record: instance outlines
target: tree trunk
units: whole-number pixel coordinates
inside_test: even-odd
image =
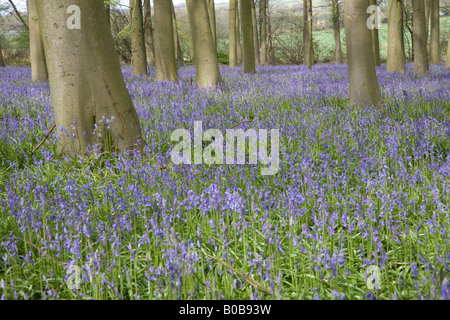
[[[373,55],[373,50],[370,30],[367,26],[367,9],[369,5],[369,0],[344,0],[344,20],[346,40],[348,66],[350,105],[359,107],[372,106],[379,108],[382,106],[382,99],[377,79]]]
[[[267,14],[266,16],[267,10],[267,0],[260,0],[260,15],[261,25],[260,29],[261,35],[261,43],[260,60],[260,64],[263,65],[267,65]]]
[[[48,66],[50,89],[58,137],[57,148],[60,155],[73,153],[85,156],[88,147],[100,152],[114,150],[121,151],[135,149],[142,150],[145,144],[142,138],[138,116],[125,84],[107,20],[103,1],[65,0],[36,1],[39,22]],[[67,10],[72,4],[81,8],[81,28],[69,29],[66,25],[69,17]]]
[[[426,74],[428,71],[427,46],[425,24],[425,8],[423,0],[412,0],[413,10],[413,36],[414,64],[415,72],[420,75]]]
[[[267,23],[267,31],[268,51],[268,64],[271,65],[275,64],[275,57],[273,45],[272,36],[271,22],[269,1],[267,0],[266,1],[267,6],[266,7],[267,11],[266,15]]]
[[[172,18],[171,3],[172,0],[154,0],[154,10],[155,28],[154,37],[155,59],[155,79],[158,81],[177,81],[177,69],[176,56],[174,42],[174,34]]]
[[[146,53],[147,63],[150,67],[155,65],[154,46],[153,35],[153,31],[151,11],[151,7],[150,0],[144,0],[144,31],[145,37]]]
[[[187,0],[186,3],[189,22],[191,29],[192,40],[194,52],[194,57],[196,68],[196,81],[200,88],[214,88],[222,82],[217,57],[217,50],[213,39],[207,4],[205,0]]]
[[[2,52],[1,41],[0,43],[0,67],[6,67],[6,64],[3,57],[3,50]]]
[[[130,0],[129,4],[130,6],[131,32],[131,38],[132,54],[131,61],[132,71],[133,75],[138,76],[143,76],[148,75],[147,68],[146,53],[144,36],[143,21],[142,4],[141,0]]]
[[[237,55],[238,65],[242,65],[243,61],[243,51],[241,39],[241,28],[240,17],[239,2],[240,1],[236,0],[236,33],[237,51]]]
[[[440,30],[439,11],[440,7],[439,4],[439,0],[430,0],[430,14],[431,18],[430,31],[430,64],[432,65],[441,63],[440,52]]]
[[[387,64],[387,72],[404,72],[404,67],[405,61],[403,47],[402,11],[401,8],[402,5],[400,0],[388,0],[388,41]]]
[[[237,35],[236,28],[236,4],[237,0],[230,0],[229,5],[229,67],[232,68],[236,67],[237,63],[237,52],[236,33]]]
[[[184,64],[183,54],[180,43],[178,31],[177,22],[175,11],[172,0],[171,2],[172,17],[173,25],[174,43],[176,55],[177,65],[179,66],[183,66]]]
[[[307,65],[310,70],[312,68],[313,60],[313,52],[312,29],[312,0],[303,0],[303,60],[303,64]]]
[[[259,47],[258,32],[258,28],[256,12],[255,4],[255,0],[251,0],[251,7],[252,17],[253,31],[254,47],[255,65],[260,65],[260,54]]]
[[[340,29],[340,19],[339,4],[338,0],[332,0],[332,10],[333,14],[332,16],[334,32],[335,42],[335,57],[336,63],[341,64],[343,63],[342,56],[341,42]]]
[[[446,68],[449,68],[450,70],[450,38],[449,38],[447,46],[446,62]]]
[[[105,11],[107,18],[108,25],[111,30],[111,10],[110,6],[112,6],[108,3],[105,3]]]
[[[45,55],[44,48],[41,36],[38,18],[36,4],[36,0],[27,0],[28,10],[29,29],[30,45],[30,56],[32,72],[32,82],[41,81],[48,81],[48,76],[47,65]]]
[[[207,0],[208,7],[208,11],[210,22],[211,29],[214,45],[215,43],[216,49],[217,47],[217,41],[216,22],[215,7],[214,0]]]
[[[379,41],[379,32],[377,27],[371,29],[371,33],[373,46],[374,58],[375,66],[381,66],[380,50]],[[377,0],[370,0],[369,3],[371,5],[377,5]]]
[[[253,33],[253,26],[251,8],[251,0],[240,0],[240,8],[241,16],[240,18],[243,37],[243,73],[255,73],[255,57]]]
[[[426,30],[427,42],[429,38],[429,32],[430,14],[430,1],[432,0],[424,0],[425,10],[425,22]]]

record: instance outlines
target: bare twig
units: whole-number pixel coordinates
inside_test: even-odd
[[[253,120],[251,119],[247,120],[243,120],[242,122],[238,123],[232,127],[231,126],[230,130],[235,128],[240,125],[244,123],[251,122],[253,122]]]
[[[39,145],[34,148],[32,152],[32,154],[44,143],[50,134],[56,126],[56,124],[53,124],[53,125],[44,138],[39,144]]]
[[[27,29],[25,30],[29,30],[29,26],[28,25],[24,20],[12,0],[8,0],[12,7],[18,18],[24,26]]]

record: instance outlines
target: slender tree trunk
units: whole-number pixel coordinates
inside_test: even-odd
[[[404,72],[404,67],[405,61],[403,47],[403,41],[402,16],[401,5],[402,5],[400,0],[388,0],[388,41],[387,64],[387,72]]]
[[[240,18],[243,37],[243,73],[255,73],[255,57],[253,33],[253,26],[251,8],[251,0],[240,0],[240,8],[241,16]]]
[[[177,65],[179,66],[183,66],[184,64],[183,54],[180,43],[178,31],[177,22],[175,11],[172,0],[171,2],[172,17],[173,25],[174,43],[176,55]]]
[[[240,1],[236,0],[236,33],[237,49],[238,65],[242,65],[243,61],[243,49],[241,39],[241,30],[240,15],[239,2]]]
[[[51,98],[53,106],[58,138],[57,146],[59,155],[75,153],[81,155],[86,155],[88,147],[96,148],[99,152],[113,150],[121,151],[135,149],[142,150],[145,144],[142,138],[138,116],[124,82],[113,40],[106,17],[103,1],[67,0],[47,0],[36,2],[39,21],[48,67]],[[81,12],[81,28],[70,29],[66,27],[68,20],[67,7],[74,5],[84,9]]]
[[[236,67],[237,63],[237,49],[236,34],[237,36],[236,27],[236,4],[237,0],[230,0],[229,5],[229,67],[232,68]]]
[[[379,32],[377,28],[376,27],[372,29],[371,28],[371,33],[373,46],[374,56],[374,61],[376,66],[381,66],[380,50],[379,41]],[[377,5],[377,0],[370,0],[369,3],[371,5]]]
[[[150,0],[144,0],[144,30],[145,38],[146,52],[147,64],[150,66],[154,66],[155,64],[154,48],[153,33],[152,19],[151,8]]]
[[[255,0],[251,0],[251,6],[252,4],[251,10],[252,14],[253,30],[254,47],[255,65],[260,65],[260,52],[259,47],[258,32],[258,28],[256,12],[255,4]]]
[[[131,30],[132,59],[131,60],[132,71],[133,75],[137,76],[141,76],[148,75],[147,68],[146,54],[145,45],[143,23],[142,3],[141,0],[130,0],[129,5],[130,3]]]
[[[171,3],[172,0],[154,0],[154,10],[155,28],[154,37],[155,59],[155,79],[158,81],[177,81],[177,67],[174,40],[174,34],[172,18]]]
[[[0,43],[0,67],[6,67],[6,64],[3,57],[3,50],[2,52],[1,41]]]
[[[430,64],[432,65],[441,63],[440,52],[440,30],[439,11],[440,9],[439,0],[430,0],[430,14],[431,18],[430,33]]]
[[[338,0],[332,0],[332,8],[333,16],[332,16],[334,32],[335,42],[335,57],[336,63],[341,64],[343,63],[342,56],[341,42],[340,29],[340,19],[339,4]]]
[[[214,43],[217,48],[217,39],[216,22],[215,7],[214,0],[207,0],[208,7],[208,11],[210,22],[211,30]]]
[[[313,51],[312,28],[312,0],[303,0],[303,17],[304,21],[303,28],[303,64],[307,65],[310,70],[312,68],[313,60]]]
[[[429,32],[430,14],[430,1],[432,0],[424,0],[425,10],[425,24],[426,28],[427,42],[429,38]]]
[[[446,68],[449,68],[450,70],[450,38],[449,38],[447,46],[446,61]]]
[[[270,10],[269,1],[267,0],[266,1],[267,7],[266,5],[267,11],[266,15],[267,21],[267,31],[268,51],[268,64],[271,65],[275,64],[275,55],[273,46],[272,35],[271,21],[270,14]]]
[[[48,81],[48,76],[47,65],[45,55],[39,24],[36,5],[36,0],[27,0],[28,10],[29,29],[30,45],[30,56],[32,72],[32,82],[41,81]]]
[[[186,4],[191,31],[196,69],[196,81],[200,88],[214,88],[223,81],[221,78],[217,56],[217,50],[213,39],[207,4],[205,0],[186,0]]]
[[[105,3],[105,8],[107,19],[108,25],[111,30],[111,8],[109,3]]]
[[[425,8],[423,0],[412,0],[413,10],[413,34],[414,66],[416,73],[422,75],[428,73],[427,47],[425,21]]]
[[[373,55],[373,50],[370,30],[367,26],[367,20],[368,16],[366,12],[369,5],[369,0],[344,0],[344,20],[346,40],[349,80],[349,86],[350,104],[353,106],[364,107],[371,106],[379,108],[382,107],[382,99],[377,79]]]
[[[260,0],[260,11],[261,29],[260,27],[261,33],[261,44],[260,61],[261,65],[267,65],[267,12],[267,0]]]

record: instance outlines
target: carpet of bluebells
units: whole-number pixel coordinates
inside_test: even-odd
[[[352,109],[348,106],[348,79],[346,65],[318,65],[309,70],[303,66],[258,67],[255,75],[243,75],[241,69],[221,68],[224,84],[221,90],[206,92],[195,87],[195,70],[192,66],[179,69],[179,83],[157,83],[152,77],[134,78],[129,67],[123,69],[125,81],[138,113],[147,146],[144,153],[94,154],[87,157],[57,157],[54,131],[36,152],[32,152],[54,123],[48,83],[32,84],[30,68],[1,68],[0,74],[0,299],[450,299],[450,71],[441,66],[432,67],[429,77],[417,79],[410,64],[404,74],[388,74],[383,66],[377,70],[385,106],[384,110]],[[203,130],[214,128],[224,132],[229,128],[280,129],[280,170],[275,176],[261,176],[261,165],[174,165],[171,161],[171,133],[178,128],[193,130],[194,121],[203,121]]]

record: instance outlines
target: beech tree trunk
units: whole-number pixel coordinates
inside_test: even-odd
[[[402,9],[401,11],[402,4],[400,0],[388,0],[388,40],[387,63],[387,72],[404,72],[404,68],[405,60],[403,46]]]
[[[158,81],[177,81],[177,67],[174,40],[174,34],[172,17],[171,2],[173,0],[154,0],[154,12],[155,28],[154,37],[155,59],[155,79]]]
[[[44,48],[41,36],[37,12],[36,4],[36,0],[27,0],[28,10],[29,29],[30,45],[30,55],[32,74],[32,82],[41,81],[48,81],[48,76],[47,65],[45,55]]]
[[[341,64],[343,63],[342,56],[341,40],[340,31],[340,19],[339,4],[338,0],[332,0],[332,10],[333,14],[332,16],[334,33],[335,41],[335,57],[336,63]]]
[[[420,75],[426,74],[428,71],[427,46],[427,42],[425,22],[425,9],[424,0],[412,0],[413,10],[413,36],[414,64],[415,72]]]
[[[133,75],[138,76],[143,76],[148,75],[147,68],[146,53],[144,35],[143,21],[142,4],[141,0],[130,0],[129,3],[130,7],[131,29],[131,51],[132,55],[131,60],[132,71]]]
[[[267,20],[267,31],[268,51],[268,63],[269,65],[273,65],[275,62],[275,57],[273,45],[272,36],[271,20],[270,15],[270,9],[269,2],[270,1],[266,0],[267,2],[267,7],[266,5],[267,12],[266,16]]]
[[[100,152],[112,150],[120,151],[135,149],[142,150],[145,143],[142,138],[138,116],[124,82],[117,54],[107,20],[103,1],[67,0],[47,0],[36,2],[39,23],[43,40],[49,75],[50,90],[58,138],[57,146],[59,155],[74,153],[80,155],[86,155],[88,146]],[[81,9],[81,28],[69,29],[69,25],[67,9],[74,5]]]
[[[238,65],[242,65],[243,61],[243,49],[241,39],[241,28],[240,15],[239,2],[240,1],[236,0],[236,33],[237,49]]]
[[[211,30],[214,44],[217,48],[217,39],[216,22],[215,7],[214,0],[207,0],[208,7],[208,11],[210,22]]]
[[[222,81],[219,69],[216,46],[213,40],[211,27],[206,0],[186,0],[186,4],[191,31],[196,69],[196,81],[200,88],[215,88]]]
[[[430,64],[432,65],[441,63],[440,52],[440,30],[439,11],[440,7],[439,4],[439,0],[430,0],[430,14],[431,18],[430,31]]]
[[[425,24],[426,28],[427,42],[429,38],[429,32],[430,14],[430,1],[432,0],[424,0],[425,10]]]
[[[171,6],[172,14],[174,41],[176,55],[177,65],[179,66],[183,66],[184,64],[183,54],[180,43],[178,31],[177,22],[175,11],[172,0],[171,2]]]
[[[236,4],[237,0],[230,0],[229,3],[229,67],[232,68],[236,67],[237,63],[237,51],[236,34],[237,36],[236,27]]]
[[[260,0],[260,17],[261,25],[260,29],[261,35],[261,43],[260,60],[260,64],[263,65],[267,65],[267,0]]]
[[[255,4],[255,0],[251,0],[251,7],[252,17],[254,46],[255,65],[260,65],[260,52],[259,47],[258,32],[258,28],[256,12]]]
[[[369,4],[369,0],[344,0],[344,20],[346,40],[348,66],[350,105],[360,107],[371,107],[382,108],[382,99],[377,79],[374,61],[371,36],[371,32],[367,25],[368,16],[367,11]]]
[[[251,0],[240,0],[240,8],[241,16],[240,18],[243,37],[243,73],[255,73],[255,57],[253,31],[253,26],[251,8]]]
[[[152,21],[151,8],[150,0],[144,0],[143,15],[144,13],[144,30],[145,40],[146,52],[147,64],[150,66],[154,66],[155,64],[154,48],[153,31]]]
[[[303,17],[304,21],[303,26],[303,64],[307,65],[310,70],[312,68],[313,60],[313,50],[312,27],[312,0],[303,0]]]
[[[446,68],[449,68],[450,70],[450,38],[449,38],[447,46],[446,62]]]
[[[373,42],[374,61],[376,66],[381,66],[380,50],[379,41],[379,32],[377,28],[373,28],[372,30],[371,28],[372,44]],[[370,0],[369,3],[371,5],[377,5],[377,0]]]

